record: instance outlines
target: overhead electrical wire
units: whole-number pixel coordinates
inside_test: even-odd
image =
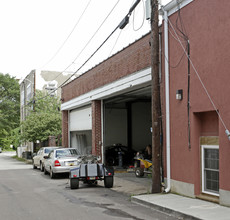
[[[121,0],[118,0],[111,10],[105,18],[98,28],[86,44],[83,48],[71,63],[72,64],[70,64],[61,72],[65,72],[69,67],[73,65],[78,58],[79,58],[82,53],[86,48],[98,32],[101,28],[105,22],[114,10],[116,6],[117,6],[120,1]]]
[[[121,0],[118,0],[111,10],[105,18],[99,27],[95,32],[90,39],[83,48],[74,60],[75,61],[70,62],[72,63],[68,65],[64,70],[60,72],[61,73],[57,75],[52,81],[57,79],[61,74],[62,76],[62,73],[66,71],[69,67],[73,65],[76,60],[82,53],[84,51],[91,41],[95,36],[100,29],[111,14],[117,5],[120,1]]]
[[[89,1],[83,11],[79,18],[75,24],[73,28],[70,33],[61,45],[51,58],[43,65],[41,69],[42,69],[50,63],[58,54],[64,46],[74,31],[81,20],[92,0],[89,0]]]
[[[112,53],[112,52],[116,45],[118,41],[118,39],[119,39],[122,32],[122,31],[121,29],[114,44],[109,54],[110,57]]]
[[[133,19],[133,29],[134,31],[138,31],[143,27],[145,19],[145,5],[144,0],[142,0],[143,6],[143,17],[142,22],[140,26],[141,27],[139,27],[136,29],[135,30],[134,24],[135,22],[134,23],[135,17],[135,12],[134,10]]]
[[[123,29],[129,22],[129,18],[131,15],[131,14],[140,1],[141,0],[136,0],[136,1],[129,10],[129,11],[124,18],[114,29],[100,45],[88,58],[72,75],[59,86],[51,92],[53,93],[63,86],[64,85],[86,64],[100,49],[108,40],[115,32],[118,28]],[[37,100],[40,100],[45,98],[46,97],[50,95],[51,94],[47,94],[47,95],[38,99]],[[33,100],[27,104],[34,103],[36,100],[34,100]]]

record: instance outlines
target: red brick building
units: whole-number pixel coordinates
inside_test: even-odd
[[[103,147],[109,146],[115,144],[130,145],[133,140],[133,131],[127,128],[131,125],[131,120],[127,113],[134,109],[136,115],[139,109],[144,112],[149,111],[148,117],[137,119],[147,121],[148,125],[143,125],[148,131],[148,138],[143,137],[143,144],[136,143],[136,150],[143,148],[151,142],[151,89],[150,82],[151,78],[149,34],[142,38],[82,75],[62,88],[62,96],[63,102],[62,106],[63,120],[63,143],[65,147],[76,144],[74,140],[76,135],[82,135],[79,139],[83,138],[87,146],[92,146],[92,153],[101,155],[103,151]],[[82,123],[76,128],[70,123],[76,118],[82,118]],[[108,127],[110,131],[106,131],[104,127]],[[114,116],[118,119],[113,121]],[[138,106],[139,102],[143,105]],[[146,105],[148,110],[144,109]]]
[[[227,170],[230,166],[230,142],[225,132],[230,128],[229,95],[230,89],[228,85],[230,64],[229,50],[230,19],[229,15],[230,1],[224,0],[217,1],[203,0],[174,0],[162,9],[164,18],[161,34],[161,64],[160,72],[162,95],[162,116],[164,128],[164,150],[163,148],[166,191],[172,191],[189,196],[202,198],[218,202],[230,206],[230,174]],[[65,147],[83,146],[95,154],[101,155],[104,161],[106,160],[105,153],[107,147],[116,144],[120,144],[137,151],[142,149],[151,142],[151,79],[149,34],[142,38],[77,78],[62,88],[63,142]]]

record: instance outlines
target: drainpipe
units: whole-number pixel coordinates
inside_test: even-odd
[[[103,100],[101,100],[101,151],[102,159],[102,163],[105,163],[104,158],[104,109]]]
[[[171,186],[171,175],[170,156],[170,118],[169,99],[169,64],[168,42],[168,12],[166,11],[164,11],[164,39],[165,47],[164,51],[165,55],[165,90],[166,108],[166,151],[167,175],[167,187],[165,190],[166,193],[170,192]]]
[[[70,144],[71,143],[70,136],[71,138],[70,131],[70,111],[69,109],[67,115],[68,113],[68,146],[66,147],[70,148],[71,147]]]

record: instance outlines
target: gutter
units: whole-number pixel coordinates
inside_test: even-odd
[[[166,11],[164,11],[164,37],[165,47],[164,51],[165,57],[165,90],[166,108],[166,151],[167,175],[167,187],[165,190],[166,193],[170,192],[171,186],[171,176],[170,157],[170,118],[169,99],[169,65],[168,61],[169,59],[168,39],[168,12]]]

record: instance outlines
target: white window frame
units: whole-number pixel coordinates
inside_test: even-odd
[[[216,193],[208,191],[205,190],[205,181],[204,166],[205,168],[204,161],[204,150],[207,149],[218,149],[219,151],[219,146],[217,145],[201,145],[201,154],[202,170],[202,193],[213,195],[215,196],[219,196],[219,193]]]

